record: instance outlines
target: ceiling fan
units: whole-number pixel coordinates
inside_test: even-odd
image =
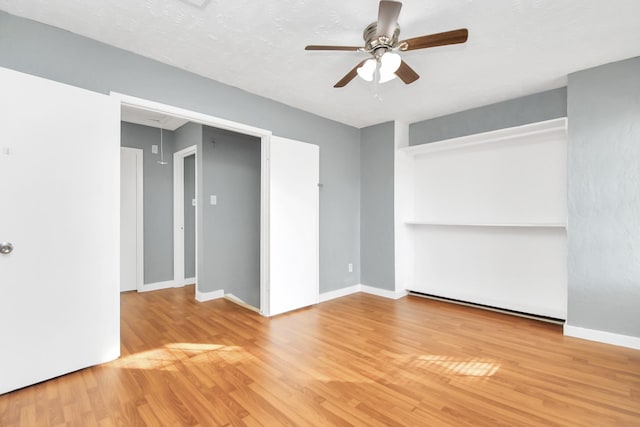
[[[397,20],[403,3],[397,1],[381,0],[379,6],[378,21],[367,26],[362,34],[365,42],[365,47],[345,46],[311,45],[305,47],[305,50],[314,51],[320,50],[341,51],[354,51],[368,53],[373,57],[362,61],[333,86],[337,88],[343,87],[358,75],[365,80],[383,83],[391,80],[397,76],[406,84],[410,84],[419,78],[418,74],[401,59],[397,51],[401,52],[467,42],[468,34],[468,29],[460,29],[398,41],[400,30]]]

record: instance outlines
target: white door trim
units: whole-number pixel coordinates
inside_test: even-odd
[[[268,253],[270,245],[269,236],[269,178],[270,174],[269,153],[271,131],[185,109],[114,92],[109,94],[123,105],[165,114],[184,119],[188,121],[261,138],[261,191],[260,272],[260,313],[265,316],[269,316],[270,312],[269,305],[269,257]],[[195,203],[203,203],[200,199]],[[198,286],[196,282],[196,292],[198,292]]]
[[[144,285],[144,202],[143,167],[143,159],[144,153],[142,149],[127,147],[121,147],[121,150],[127,150],[135,152],[136,156],[136,250],[136,288],[138,292],[142,292]]]
[[[185,237],[184,230],[184,158],[194,154],[197,158],[197,144],[173,153],[173,192],[174,196],[173,200],[174,252],[174,287],[180,287],[185,285],[184,262]],[[197,285],[198,270],[197,251],[198,230],[197,221],[197,208],[196,210],[196,230],[195,234],[196,242],[196,272],[195,277]],[[196,199],[198,189],[196,179]],[[196,175],[197,173],[197,161],[196,159]]]
[[[260,314],[264,316],[271,316],[270,290],[270,222],[270,156],[269,158],[271,133],[261,139],[261,193],[260,234]]]

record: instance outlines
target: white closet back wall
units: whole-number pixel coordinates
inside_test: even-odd
[[[414,263],[409,272],[408,288],[412,291],[565,320],[567,295],[566,188],[567,136],[565,118],[400,149],[412,159],[410,168],[412,196],[402,215],[409,234],[405,250]]]

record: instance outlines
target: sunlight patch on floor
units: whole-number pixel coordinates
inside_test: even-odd
[[[473,358],[459,358],[446,356],[432,355],[424,355],[416,358],[413,363],[415,367],[425,369],[440,374],[465,376],[470,377],[491,377],[500,369],[501,364],[490,360]]]
[[[191,343],[170,343],[158,348],[125,356],[108,364],[108,366],[126,369],[159,370],[172,371],[177,371],[177,363],[205,363],[217,361],[219,362],[236,363],[246,360],[247,357],[252,357],[242,347],[213,344]]]
[[[216,344],[190,343],[172,343],[164,345],[165,348],[170,349],[187,351],[199,353],[209,351],[213,351],[226,348],[231,346],[218,345]]]

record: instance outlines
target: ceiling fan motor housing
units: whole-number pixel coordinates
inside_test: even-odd
[[[364,29],[363,38],[365,42],[365,50],[372,53],[377,57],[392,49],[397,44],[400,31],[400,27],[396,23],[395,29],[391,35],[377,36],[377,22],[373,22]]]

